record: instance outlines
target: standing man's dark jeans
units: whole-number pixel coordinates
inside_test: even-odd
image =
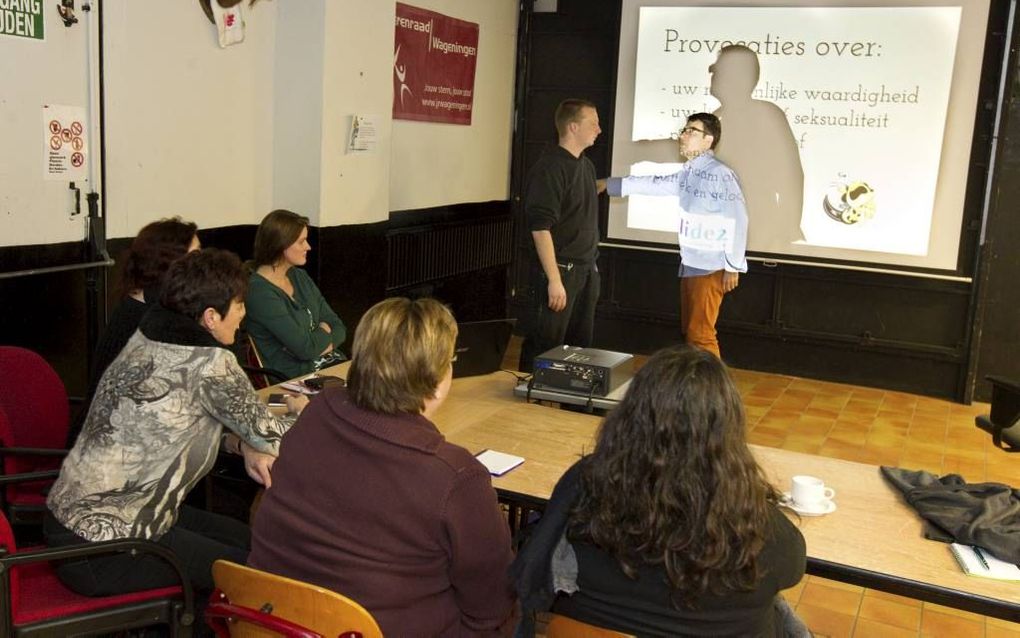
[[[172,550],[195,589],[196,615],[194,629],[197,635],[207,635],[202,613],[214,588],[211,571],[212,563],[221,558],[244,565],[250,549],[250,531],[247,525],[231,518],[184,505],[180,508],[177,523],[156,542]],[[63,584],[76,593],[87,596],[108,596],[171,586],[179,584],[177,573],[160,557],[149,554],[131,555],[127,553],[113,553],[63,561],[57,567],[57,574]],[[43,526],[48,547],[64,547],[82,544],[86,542],[61,524],[48,512]]]
[[[600,275],[594,263],[566,262],[560,261],[559,270],[567,296],[566,307],[557,313],[548,308],[548,279],[539,267],[533,285],[536,301],[533,317],[529,317],[530,327],[522,345],[519,367],[520,372],[532,372],[534,358],[555,347],[562,345],[589,347],[593,340],[595,310],[600,292]]]

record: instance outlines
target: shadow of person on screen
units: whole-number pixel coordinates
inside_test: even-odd
[[[804,177],[797,143],[783,110],[774,103],[753,98],[753,92],[758,83],[760,71],[757,54],[745,46],[731,45],[721,49],[717,61],[708,68],[711,75],[710,93],[720,101],[720,106],[714,113],[721,121],[724,133],[715,150],[716,156],[736,172],[744,194],[749,218],[749,250],[785,253],[792,242],[805,239],[801,230]]]

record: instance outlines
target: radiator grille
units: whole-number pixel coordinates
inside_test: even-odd
[[[387,281],[387,290],[410,286],[493,267],[509,265],[512,258],[512,219],[508,216],[494,219],[490,218],[464,223],[411,228],[394,231],[387,235],[388,258]]]

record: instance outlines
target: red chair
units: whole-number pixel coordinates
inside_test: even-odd
[[[56,373],[44,359],[34,352],[18,347],[0,346],[0,453],[3,475],[27,474],[57,470],[64,455],[69,425],[69,407],[64,385]],[[38,522],[45,509],[46,490],[52,482],[35,480],[8,485],[3,495],[5,508],[13,523]]]
[[[0,513],[0,636],[15,638],[35,638],[76,635],[91,635],[163,624],[170,626],[173,636],[190,636],[194,619],[193,590],[171,551],[153,542],[137,540],[120,540],[50,549],[34,548],[27,551],[18,551],[12,530],[6,518]],[[153,553],[163,558],[177,571],[181,585],[128,594],[105,597],[88,597],[79,595],[66,588],[57,577],[51,561],[117,551]]]

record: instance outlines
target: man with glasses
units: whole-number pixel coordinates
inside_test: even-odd
[[[713,150],[721,138],[721,125],[717,116],[707,113],[699,113],[689,116],[679,135],[680,153],[686,160],[680,171],[671,175],[609,178],[606,185],[610,196],[646,195],[673,196],[678,198],[681,211],[678,228],[678,238],[681,256],[681,325],[687,343],[720,355],[715,325],[724,295],[738,286],[740,273],[747,270],[745,255],[748,219],[743,195],[735,173],[715,157]]]

